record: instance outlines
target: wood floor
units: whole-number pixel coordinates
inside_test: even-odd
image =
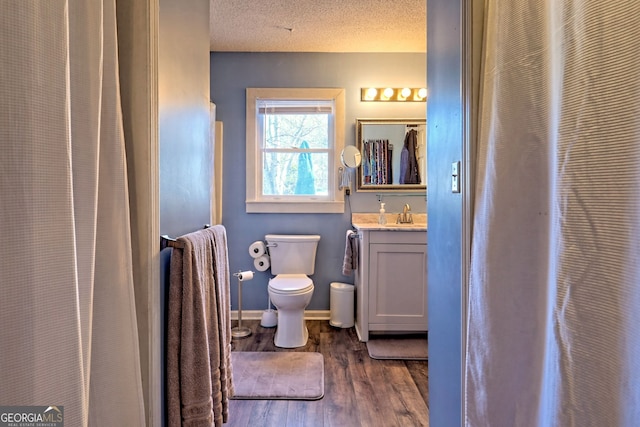
[[[428,426],[428,361],[373,360],[369,357],[365,343],[360,342],[353,328],[344,329],[331,327],[326,320],[307,321],[309,340],[305,347],[293,349],[276,348],[273,343],[275,328],[262,328],[257,320],[243,320],[243,324],[253,331],[249,337],[233,340],[233,351],[300,351],[319,352],[323,354],[325,366],[325,396],[317,401],[275,400],[231,400],[229,418],[225,426],[278,427],[290,426],[327,427]]]

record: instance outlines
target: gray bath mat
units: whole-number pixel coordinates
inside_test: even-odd
[[[269,400],[273,399],[292,400],[314,400],[321,399],[324,395],[324,360],[322,354],[311,352],[231,352],[231,358],[234,392],[233,399],[260,399]]]
[[[408,337],[404,338],[375,337],[368,340],[367,345],[369,356],[374,359],[418,360],[428,360],[428,342],[426,337],[414,338]]]

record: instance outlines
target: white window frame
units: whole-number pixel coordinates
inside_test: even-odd
[[[344,193],[337,188],[338,169],[340,166],[340,154],[344,146],[345,122],[345,100],[344,89],[338,88],[246,88],[246,213],[344,213]],[[317,197],[313,196],[304,196],[262,197],[262,150],[260,138],[257,104],[259,99],[278,100],[330,100],[334,102],[333,130],[334,130],[332,151],[329,157],[328,196]]]

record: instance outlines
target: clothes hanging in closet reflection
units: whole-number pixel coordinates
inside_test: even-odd
[[[364,141],[363,147],[363,180],[364,184],[393,184],[393,179],[392,161],[393,155],[393,145],[389,143],[389,139],[375,140],[372,139]]]
[[[414,129],[410,129],[406,134],[403,148],[401,152],[399,184],[421,184],[421,179],[416,155],[417,139],[417,131]]]

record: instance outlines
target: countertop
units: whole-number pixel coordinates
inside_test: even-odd
[[[395,224],[399,213],[386,213],[385,216],[387,221],[386,225],[378,224],[379,213],[353,213],[351,218],[352,226],[358,230],[367,231],[377,230],[390,231],[427,231],[427,214],[412,213],[413,222],[412,224]]]

